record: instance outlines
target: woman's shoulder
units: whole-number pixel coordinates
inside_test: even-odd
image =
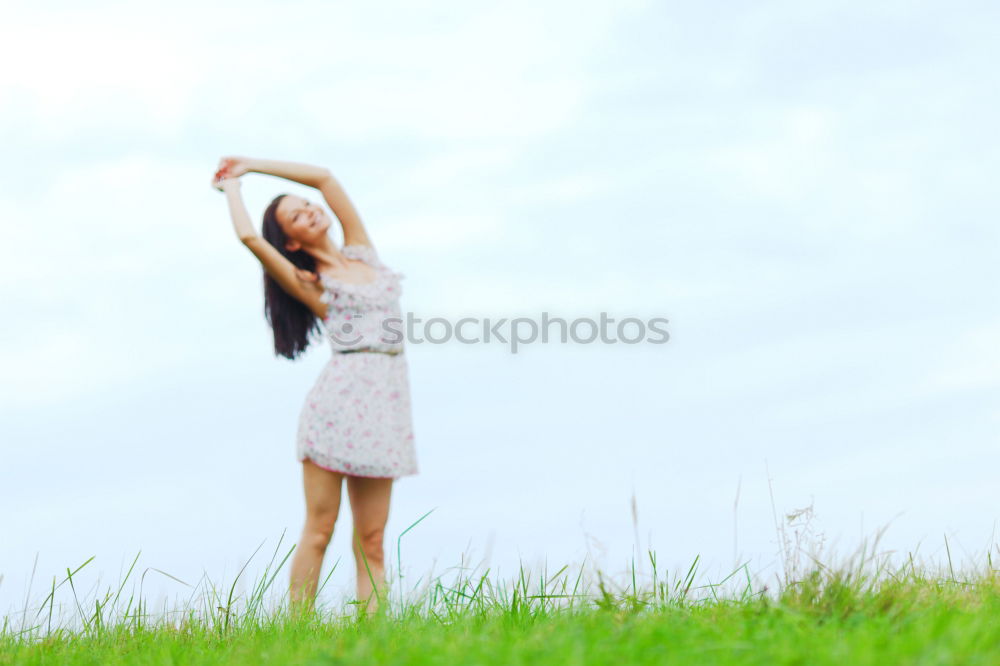
[[[345,244],[341,249],[342,254],[350,258],[358,259],[374,265],[379,265],[381,262],[377,252],[373,245],[353,244]]]
[[[390,277],[397,280],[405,278],[405,274],[394,270],[385,264],[380,257],[374,246],[370,245],[352,243],[343,245],[340,251],[349,258],[362,260],[371,265],[380,269]]]

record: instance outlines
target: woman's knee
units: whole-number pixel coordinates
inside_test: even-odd
[[[332,537],[337,519],[337,514],[313,514],[307,517],[302,540],[312,547],[324,548],[328,545]]]
[[[373,528],[360,531],[356,530],[354,538],[358,541],[363,552],[367,559],[381,561],[384,556],[383,548],[384,534],[384,528]],[[355,544],[355,551],[358,544]]]

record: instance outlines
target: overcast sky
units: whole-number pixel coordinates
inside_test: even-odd
[[[666,317],[668,344],[530,344],[513,353],[504,344],[408,344],[419,474],[396,482],[386,537],[392,570],[400,533],[431,510],[401,541],[406,586],[465,563],[513,578],[519,566],[596,563],[622,577],[634,552],[656,551],[659,569],[683,573],[698,554],[708,583],[744,564],[763,579],[781,567],[777,524],[797,508],[813,507],[810,532],[844,555],[885,526],[879,550],[942,561],[947,540],[956,561],[982,562],[997,538],[1000,335],[996,119],[1000,110],[995,4],[984,2],[532,2],[497,3],[224,2],[214,3],[8,3],[0,33],[0,225],[2,383],[0,387],[0,614],[23,602],[36,556],[35,592],[93,555],[85,581],[104,589],[133,558],[194,584],[203,575],[227,584],[258,545],[297,541],[304,510],[294,438],[299,408],[331,351],[321,342],[295,363],[273,356],[257,261],[235,238],[223,195],[208,185],[223,154],[300,161],[327,167],[344,183],[385,263],[404,274],[402,308],[419,317]],[[341,559],[325,594],[331,602],[354,589],[347,493],[325,567]],[[321,200],[314,189],[251,173],[241,188],[256,225],[272,197],[286,191]],[[187,588],[162,576],[146,582],[146,594],[183,596]]]

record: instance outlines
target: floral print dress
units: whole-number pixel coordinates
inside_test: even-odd
[[[403,352],[404,346],[404,329],[400,307],[401,279],[404,275],[391,270],[381,262],[374,248],[364,245],[345,245],[341,250],[346,257],[364,261],[376,270],[376,279],[368,284],[347,283],[320,273],[324,292],[320,299],[329,306],[322,324],[334,353],[309,392],[300,414],[296,442],[298,461],[309,459],[318,466],[347,475],[368,477],[397,478],[418,473],[412,423],[410,388],[406,355],[365,352],[337,353],[341,350],[366,347]]]

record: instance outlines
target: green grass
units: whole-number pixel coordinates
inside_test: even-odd
[[[279,575],[292,550],[275,566],[277,548],[261,579],[243,596],[235,593],[237,580],[220,590],[207,586],[198,605],[155,614],[139,595],[124,596],[125,584],[135,572],[135,560],[122,583],[99,599],[80,601],[73,578],[88,562],[67,574],[62,583],[53,582],[44,602],[4,621],[0,634],[0,664],[469,664],[801,664],[805,665],[1000,664],[1000,578],[988,550],[985,567],[964,576],[956,573],[950,559],[946,571],[931,574],[912,560],[894,570],[863,555],[834,568],[813,558],[808,567],[784,557],[785,573],[772,588],[753,580],[745,564],[717,583],[696,584],[698,560],[669,578],[659,571],[655,552],[646,553],[653,575],[645,585],[637,578],[634,561],[623,585],[608,580],[600,570],[570,572],[568,565],[553,574],[522,571],[512,580],[490,579],[489,570],[477,576],[462,576],[449,585],[430,580],[419,595],[400,601],[393,590],[374,615],[356,612],[357,602],[296,618],[289,614],[283,589],[288,577]],[[72,599],[77,627],[65,626],[53,616],[54,598],[65,590]]]

